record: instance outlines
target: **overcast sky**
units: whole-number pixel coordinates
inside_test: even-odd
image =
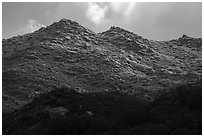
[[[152,3],[148,2],[142,3],[135,3],[131,2],[127,3],[87,3],[89,2],[83,3],[79,2],[75,3],[69,3],[71,2],[63,3],[41,3],[43,2],[37,3],[5,3],[5,1],[2,5],[2,31],[3,38],[8,38],[19,34],[23,34],[34,31],[38,29],[43,26],[46,26],[58,21],[63,18],[70,19],[76,21],[82,25],[96,32],[102,32],[109,29],[112,26],[118,26],[142,36],[149,39],[156,40],[168,40],[180,37],[185,34],[195,37],[202,37],[202,2],[192,3],[188,2],[184,3],[177,3],[179,2],[171,3]]]

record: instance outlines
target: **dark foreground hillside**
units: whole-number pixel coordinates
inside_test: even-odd
[[[57,89],[50,92],[46,93],[39,97],[34,99],[32,102],[15,111],[8,114],[3,114],[3,134],[148,134],[195,134],[202,134],[202,83],[198,82],[180,86],[174,89],[172,89],[167,93],[162,92],[154,101],[150,101],[142,100],[134,96],[131,96],[124,93],[115,92],[103,93],[79,93],[72,89],[64,88]]]

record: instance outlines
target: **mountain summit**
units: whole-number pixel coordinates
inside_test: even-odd
[[[145,100],[153,100],[161,91],[168,90],[173,87],[201,79],[202,71],[202,55],[201,51],[202,43],[202,38],[192,38],[184,35],[182,38],[168,41],[157,41],[149,40],[118,27],[112,27],[107,31],[97,34],[75,22],[67,19],[63,19],[58,22],[29,34],[13,37],[2,41],[2,76],[3,112],[9,112],[19,108],[31,101],[42,94],[59,87],[67,87],[72,88],[81,93],[106,92],[110,92],[115,91],[129,94]]]

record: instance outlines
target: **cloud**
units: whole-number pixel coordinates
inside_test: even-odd
[[[131,2],[133,3],[128,3],[126,8],[125,15],[125,16],[129,18],[129,16],[132,12],[136,4],[135,2]]]
[[[96,25],[99,25],[105,22],[113,20],[113,18],[117,16],[117,17],[122,16],[122,18],[124,18],[129,19],[132,12],[134,8],[136,3],[134,2],[117,2],[105,3],[101,3],[97,2],[99,3],[88,3],[88,7],[86,13],[86,17],[90,20]]]
[[[97,25],[99,24],[105,19],[106,13],[108,9],[107,5],[105,5],[98,3],[88,3],[88,9],[86,13],[86,17],[88,17],[93,23]]]
[[[112,2],[110,5],[111,9],[116,13],[122,14],[126,17],[130,17],[129,16],[133,9],[136,3],[137,2]]]
[[[45,27],[45,25],[41,24],[37,21],[32,19],[28,19],[28,23],[25,28],[26,32],[32,32],[37,30],[41,28],[41,27]]]
[[[17,30],[18,31],[13,32],[13,35],[19,35],[33,32],[41,28],[41,27],[45,27],[46,26],[40,23],[36,20],[30,19],[28,19],[27,22],[27,24]]]

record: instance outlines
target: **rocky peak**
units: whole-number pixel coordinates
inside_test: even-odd
[[[61,20],[52,24],[51,26],[56,27],[66,28],[65,29],[67,28],[74,27],[80,27],[80,26],[77,22],[67,19],[61,19]]]
[[[101,36],[110,37],[108,38],[113,37],[117,37],[117,39],[120,37],[124,37],[132,39],[144,39],[142,37],[132,32],[126,30],[120,27],[115,26],[111,26],[109,30],[106,31],[101,33],[103,35]]]
[[[109,33],[113,33],[117,34],[121,33],[125,34],[123,33],[132,33],[128,31],[127,31],[120,27],[115,26],[111,26],[110,29],[102,33],[103,34]]]
[[[62,19],[58,22],[60,23],[71,24],[75,24],[80,25],[78,23],[69,19]]]
[[[194,38],[184,34],[183,36],[178,39],[179,44],[177,45],[181,45],[184,46],[184,45],[190,48],[196,48],[200,50],[202,46],[202,39],[200,38]]]
[[[187,38],[188,36],[184,34],[183,34],[182,38]]]
[[[67,19],[62,19],[59,21],[54,23],[46,28],[47,32],[48,31],[63,33],[76,34],[74,35],[78,34],[77,35],[82,33],[84,33],[82,34],[87,33],[91,35],[94,35],[95,33],[88,29],[82,26],[78,23],[74,21]]]
[[[185,34],[183,34],[183,36],[179,39],[193,39],[193,38]]]
[[[109,30],[112,31],[125,31],[125,30],[119,27],[115,26],[111,26]]]

